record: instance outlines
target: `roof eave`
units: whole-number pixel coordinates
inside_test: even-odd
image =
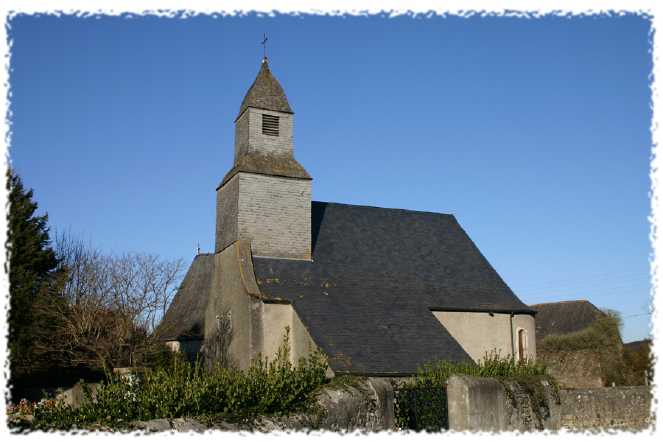
[[[266,107],[248,106],[244,106],[240,111],[236,118],[235,117],[234,123],[236,123],[249,108],[258,110],[262,110],[272,112],[284,113],[287,114],[294,115],[294,111],[290,110],[281,110],[271,109]]]
[[[437,307],[429,307],[429,310],[434,311],[457,312],[480,313],[491,313],[514,314],[529,314],[533,316],[537,314],[536,310],[520,308],[479,308],[441,307]]]

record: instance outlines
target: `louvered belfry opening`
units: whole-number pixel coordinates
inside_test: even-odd
[[[262,114],[262,132],[264,135],[275,136],[279,136],[279,117],[274,115]]]

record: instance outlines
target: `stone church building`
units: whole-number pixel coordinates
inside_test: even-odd
[[[247,368],[253,358],[274,356],[288,329],[291,359],[295,361],[318,348],[326,354],[332,373],[393,376],[414,374],[422,363],[439,360],[478,360],[492,350],[519,358],[535,358],[535,311],[520,301],[475,245],[453,215],[311,201],[312,178],[294,156],[293,141],[294,112],[265,58],[256,78],[243,99],[235,121],[234,163],[216,188],[216,234],[214,254],[197,254],[157,332],[170,347],[193,356],[199,351],[211,358],[228,358],[240,368]]]

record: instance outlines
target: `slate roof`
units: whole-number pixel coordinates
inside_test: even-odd
[[[237,119],[244,111],[247,107],[251,107],[268,110],[283,112],[292,114],[293,112],[289,104],[283,89],[280,84],[272,74],[269,68],[267,60],[263,59],[259,72],[252,85],[247,92],[241,104]]]
[[[225,176],[217,188],[217,190],[221,187],[239,172],[255,173],[272,176],[278,176],[303,179],[311,180],[311,177],[301,164],[291,156],[283,155],[244,154],[240,155],[233,167]]]
[[[213,254],[199,254],[194,259],[184,279],[167,312],[157,328],[156,333],[160,340],[189,340],[202,339],[204,330],[203,322],[211,287],[212,279],[215,267]]]
[[[537,310],[536,323],[536,340],[539,342],[548,335],[557,335],[575,332],[579,331],[587,327],[597,319],[606,316],[603,312],[587,300],[574,300],[570,301],[565,301],[530,305],[533,309]]]
[[[519,300],[491,266],[452,215],[319,202],[312,202],[313,262],[271,258],[253,257],[254,270],[261,292],[268,302],[286,301],[291,303],[316,343],[330,358],[330,365],[337,374],[344,373],[381,375],[398,375],[413,374],[422,363],[442,359],[455,361],[470,360],[469,356],[432,314],[431,309],[471,311],[509,311],[534,314],[533,310]]]

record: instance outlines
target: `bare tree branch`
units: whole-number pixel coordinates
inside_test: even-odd
[[[119,256],[108,256],[68,234],[58,234],[54,245],[61,262],[61,269],[67,275],[61,293],[67,301],[57,313],[64,324],[59,331],[58,340],[66,357],[72,365],[82,364],[107,369],[117,365],[134,364],[158,346],[153,335],[159,321],[165,313],[176,291],[182,276],[183,264],[181,260],[164,260],[155,255],[132,253]]]

